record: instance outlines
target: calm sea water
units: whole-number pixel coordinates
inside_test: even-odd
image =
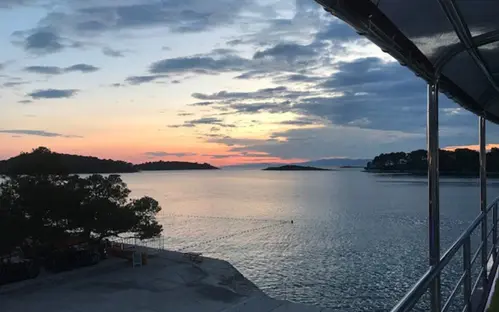
[[[163,208],[159,217],[164,227],[165,247],[176,250],[193,251],[228,260],[265,292],[274,297],[332,308],[342,311],[388,311],[417,280],[427,267],[427,187],[425,178],[384,176],[369,174],[356,170],[347,170],[328,172],[269,172],[254,170],[221,170],[216,171],[162,172],[133,173],[121,175],[132,191],[132,196],[148,195],[158,200]],[[442,249],[448,247],[477,215],[479,210],[479,192],[477,179],[441,179],[441,223]],[[489,199],[499,194],[498,181],[489,184]]]

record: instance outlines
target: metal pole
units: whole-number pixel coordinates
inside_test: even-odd
[[[498,205],[496,201],[493,207],[493,260],[494,264],[497,258],[497,250],[498,230],[497,225],[498,217],[498,213],[497,208],[498,210]]]
[[[481,213],[486,213],[487,206],[486,205],[486,185],[487,181],[486,174],[486,122],[484,117],[479,117],[479,147],[480,169],[480,207]],[[482,243],[481,260],[481,264],[483,269],[482,278],[483,295],[487,297],[488,292],[487,263],[487,255],[488,251],[487,244],[487,215],[485,214],[481,224],[481,239]]]
[[[429,262],[430,266],[436,266],[440,261],[440,249],[439,194],[439,165],[438,114],[438,82],[428,85],[427,132],[427,148],[428,174],[429,216],[428,220],[429,224]],[[441,306],[440,273],[433,281],[430,287],[431,303],[431,312],[440,312]]]
[[[465,312],[472,312],[472,304],[471,295],[472,291],[471,270],[471,240],[469,235],[464,241],[463,250],[463,266],[465,277],[463,283],[464,302],[466,307]]]

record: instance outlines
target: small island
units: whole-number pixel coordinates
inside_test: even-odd
[[[329,169],[320,168],[308,166],[290,165],[282,165],[284,166],[273,167],[269,167],[262,170],[269,171],[332,171]]]
[[[172,161],[157,161],[155,162],[148,162],[134,166],[139,170],[142,171],[169,170],[215,170],[220,169],[207,163],[194,163],[190,162]]]

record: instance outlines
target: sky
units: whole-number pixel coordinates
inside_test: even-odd
[[[371,158],[382,152],[409,151],[425,147],[426,103],[426,84],[343,22],[327,13],[313,0],[86,0],[0,0],[0,160],[46,145],[53,151],[118,159],[134,162],[165,160],[195,161],[223,165],[259,162],[289,162],[326,158]],[[440,147],[468,146],[477,144],[478,119],[441,94],[440,99]],[[499,132],[494,125],[489,125],[488,143],[498,142]]]

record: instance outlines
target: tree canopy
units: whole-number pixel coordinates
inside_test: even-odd
[[[0,161],[0,173],[9,175],[22,174],[59,174],[82,173],[111,173],[134,172],[138,171],[133,164],[127,162],[104,159],[100,159],[96,157],[84,156],[56,153],[45,147],[39,147],[28,153],[24,153],[6,160]]]
[[[56,153],[45,147],[39,147],[28,153],[24,153],[6,160],[0,160],[0,174],[11,175],[26,174],[30,175],[45,174],[108,173],[123,173],[136,172],[140,170],[188,170],[211,169],[219,169],[207,163],[200,163],[173,161],[164,161],[148,162],[136,165],[124,161],[105,159],[100,159],[96,157],[85,156]]]
[[[427,150],[420,149],[408,153],[400,152],[381,154],[377,156],[370,162],[366,165],[366,170],[370,171],[393,172],[422,173],[426,173],[427,169]],[[468,149],[457,149],[453,151],[443,150],[439,150],[439,169],[441,174],[453,174],[478,175],[479,171],[479,152]],[[493,147],[487,154],[487,171],[490,173],[499,173],[499,149]]]
[[[130,190],[117,174],[106,177],[99,175],[94,175],[84,178],[73,175],[18,175],[6,179],[0,186],[0,254],[8,252],[28,241],[37,246],[44,246],[74,236],[98,240],[108,237],[123,235],[145,239],[160,236],[163,227],[157,222],[155,216],[161,209],[157,201],[149,197],[134,199],[129,198]]]

